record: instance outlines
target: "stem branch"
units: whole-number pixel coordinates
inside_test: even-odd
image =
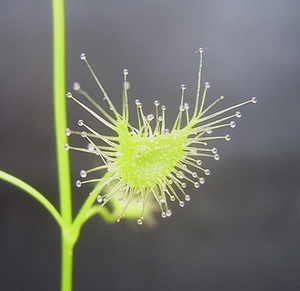
[[[57,222],[61,228],[64,228],[65,224],[62,218],[57,210],[51,203],[48,199],[44,197],[41,193],[31,186],[18,178],[0,170],[0,179],[1,179],[21,189],[27,193],[32,196],[44,206],[54,218]]]

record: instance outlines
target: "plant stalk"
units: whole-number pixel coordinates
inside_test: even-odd
[[[61,275],[61,291],[71,291],[72,289],[72,285],[73,281],[72,276],[73,278],[73,252],[75,241],[69,239],[70,237],[68,230],[64,230],[66,231],[62,231],[62,255],[61,260],[62,258]]]
[[[64,144],[68,142],[64,132],[67,125],[66,99],[65,94],[65,25],[64,4],[64,0],[52,0],[53,37],[53,87],[54,109],[54,116],[57,160],[58,180],[60,203],[60,208],[61,216],[66,225],[61,228],[61,238],[62,242],[61,251],[61,291],[72,291],[72,286],[73,248],[76,240],[73,239],[69,231],[72,223],[72,208],[71,189],[70,176],[69,157],[68,152],[64,150]]]

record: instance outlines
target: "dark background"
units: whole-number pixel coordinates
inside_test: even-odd
[[[122,70],[128,68],[131,85],[130,100],[141,99],[146,108],[154,108],[153,102],[156,98],[165,104],[171,121],[178,109],[181,83],[185,83],[187,100],[193,100],[196,88],[198,57],[193,52],[201,46],[207,46],[204,56],[204,81],[210,81],[212,87],[207,95],[211,101],[222,95],[226,96],[224,107],[257,96],[259,100],[257,106],[249,105],[241,109],[243,116],[231,134],[231,143],[221,142],[217,144],[221,155],[220,161],[206,160],[212,174],[198,191],[189,186],[187,190],[193,199],[183,210],[174,205],[172,218],[164,220],[158,217],[157,227],[153,229],[132,227],[126,223],[107,225],[99,218],[94,218],[83,227],[82,234],[75,248],[74,275],[74,290],[260,290],[300,290],[300,248],[299,151],[300,59],[300,1],[233,1],[208,0],[200,1],[143,1],[139,0],[111,1],[66,1],[67,85],[70,90],[74,81],[80,81],[84,88],[97,98],[98,92],[85,66],[79,59],[79,54],[84,51],[113,101],[120,107]],[[11,1],[0,2],[0,168],[24,180],[42,192],[58,207],[58,203],[52,101],[52,67],[51,0]],[[33,199],[14,187],[0,181],[0,290],[59,290],[60,270],[60,232],[52,217]],[[72,152],[71,157],[74,182],[82,165],[89,167],[91,160],[84,155]],[[77,120],[87,115],[72,102],[68,102],[68,115],[70,127],[76,128]],[[74,212],[80,206],[89,188],[74,188]]]

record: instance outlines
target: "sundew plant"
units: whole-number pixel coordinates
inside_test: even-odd
[[[155,208],[159,209],[162,218],[170,217],[172,213],[171,206],[172,202],[176,202],[183,207],[186,201],[190,200],[188,185],[198,189],[210,172],[203,163],[203,158],[220,159],[217,150],[212,144],[215,139],[231,140],[229,134],[214,135],[214,130],[224,127],[234,128],[236,124],[234,119],[241,117],[241,113],[235,109],[246,104],[258,102],[255,96],[243,102],[216,112],[213,111],[214,105],[223,99],[223,95],[211,104],[206,99],[206,93],[210,86],[207,82],[201,89],[201,75],[203,55],[202,47],[196,52],[199,56],[198,82],[195,98],[187,103],[185,96],[186,86],[181,84],[181,95],[178,99],[178,113],[174,123],[170,128],[166,127],[167,113],[166,106],[156,99],[152,108],[144,108],[141,100],[135,100],[136,110],[129,112],[128,91],[130,87],[128,80],[128,70],[124,69],[123,91],[121,112],[118,112],[90,65],[85,54],[81,54],[80,58],[84,61],[98,85],[104,101],[97,103],[76,81],[73,85],[74,94],[65,90],[65,35],[64,0],[52,0],[53,26],[53,97],[57,160],[58,190],[60,205],[59,210],[40,192],[25,182],[6,172],[0,170],[0,178],[18,187],[41,203],[53,217],[61,229],[61,291],[72,291],[73,253],[74,246],[79,237],[81,228],[88,219],[97,214],[109,223],[125,219],[136,220],[140,226],[155,214]],[[76,216],[72,217],[72,202],[69,157],[69,150],[80,151],[94,156],[99,166],[89,169],[80,170],[81,179],[76,181],[76,185],[84,188],[88,182],[94,186]],[[77,124],[83,129],[79,131],[67,128],[66,99],[71,99],[93,116],[96,120],[110,130],[111,134],[105,135],[80,119]],[[87,140],[87,148],[81,148],[68,142],[69,135],[78,135]],[[135,116],[136,124],[129,123],[130,116]]]
[[[210,157],[216,160],[220,158],[216,148],[208,146],[212,140],[221,139],[230,140],[230,135],[212,135],[213,130],[223,127],[235,127],[236,123],[233,119],[242,117],[240,111],[233,110],[248,103],[257,103],[257,98],[253,97],[249,100],[214,113],[211,108],[225,97],[222,96],[206,107],[205,101],[207,91],[210,85],[207,81],[204,85],[204,90],[200,99],[202,62],[204,49],[201,48],[195,52],[200,54],[197,91],[193,106],[190,111],[189,105],[185,100],[186,85],[181,84],[181,97],[178,103],[178,113],[172,128],[166,128],[166,106],[155,100],[153,113],[145,114],[142,102],[135,99],[137,126],[129,124],[128,92],[131,84],[127,81],[128,69],[123,70],[124,79],[123,83],[122,112],[118,112],[91,67],[84,52],[80,57],[86,64],[97,84],[112,114],[110,114],[85,91],[77,81],[73,85],[73,90],[82,95],[95,109],[94,111],[84,103],[75,98],[71,92],[67,92],[67,97],[75,101],[101,123],[112,131],[112,135],[103,135],[80,119],[77,124],[85,129],[81,131],[74,131],[68,128],[66,130],[66,135],[79,135],[86,139],[88,143],[87,148],[73,147],[66,143],[65,148],[88,153],[98,156],[99,166],[86,170],[81,170],[80,174],[83,180],[77,180],[75,184],[79,187],[87,183],[99,183],[90,194],[98,193],[104,186],[113,183],[113,187],[103,194],[98,194],[96,199],[101,205],[95,208],[95,212],[117,195],[119,202],[125,205],[117,220],[119,222],[122,217],[126,217],[126,211],[132,201],[141,207],[141,212],[137,222],[140,226],[143,222],[148,200],[152,198],[157,202],[163,218],[170,217],[172,213],[168,202],[177,201],[182,208],[190,198],[185,189],[189,183],[198,189],[205,180],[204,176],[210,175],[210,170],[205,168],[201,159],[205,157]],[[107,175],[98,177],[88,178],[89,173],[105,170]]]

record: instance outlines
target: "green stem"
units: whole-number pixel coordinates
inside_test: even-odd
[[[61,291],[71,291],[72,289],[73,266],[73,251],[76,240],[71,239],[71,234],[68,229],[64,231],[62,231],[62,257],[61,282]]]
[[[69,158],[68,151],[64,150],[64,146],[67,142],[67,138],[65,134],[65,130],[67,126],[66,101],[65,91],[65,41],[64,6],[64,0],[52,0],[53,6],[53,83],[54,105],[54,114],[55,126],[56,144],[58,175],[60,202],[61,214],[64,221],[69,226],[72,222],[72,214],[71,191]]]
[[[54,115],[56,142],[58,177],[60,203],[61,217],[65,223],[65,227],[61,229],[62,231],[61,237],[62,241],[61,257],[62,261],[61,274],[61,291],[72,291],[72,274],[73,248],[77,238],[75,239],[71,231],[72,219],[72,208],[71,189],[70,176],[69,157],[68,152],[64,150],[64,144],[68,142],[64,132],[67,125],[66,103],[65,90],[65,27],[64,4],[64,0],[52,0],[53,26],[53,83],[54,105]]]
[[[0,179],[1,179],[20,188],[40,202],[51,214],[60,226],[61,230],[61,291],[72,291],[73,261],[73,252],[74,246],[79,236],[80,230],[82,226],[89,218],[93,216],[95,196],[102,190],[106,183],[102,181],[98,184],[92,194],[87,199],[73,222],[72,217],[72,203],[70,173],[70,167],[68,151],[64,151],[64,146],[67,142],[67,138],[65,134],[65,129],[67,126],[67,119],[65,89],[65,27],[64,4],[64,0],[52,0],[53,26],[53,88],[54,118],[56,145],[59,195],[61,215],[54,206],[38,191],[23,181],[5,172],[0,171]],[[101,208],[101,214],[106,221],[112,221],[110,212],[104,208]],[[107,177],[112,174],[106,174]]]

